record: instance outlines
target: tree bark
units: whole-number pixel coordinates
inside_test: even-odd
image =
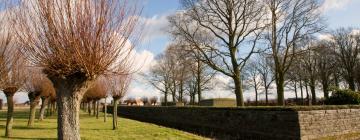
[[[276,80],[277,96],[278,94],[277,98],[277,102],[279,106],[285,106],[284,93],[284,77],[282,73],[278,73],[277,75],[278,75]]]
[[[92,102],[93,108],[92,108],[93,110],[93,114],[91,115],[96,116],[96,100],[94,100]]]
[[[36,112],[36,107],[38,103],[38,101],[40,97],[40,93],[38,92],[29,92],[28,95],[30,102],[30,111],[29,118],[27,126],[33,126],[35,118]]]
[[[107,102],[105,101],[107,101],[105,96],[104,107],[104,122],[108,121],[107,120]]]
[[[90,117],[91,115],[91,101],[90,101],[87,103],[88,107],[88,113]]]
[[[256,98],[255,96],[255,103],[257,107],[258,105],[258,92],[256,82],[254,87],[255,93]]]
[[[235,90],[236,100],[237,106],[244,106],[243,95],[242,91],[242,87],[241,80],[239,76],[235,76],[234,78],[233,76],[235,86]]]
[[[57,130],[57,135],[59,140],[80,140],[80,123],[79,118],[80,104],[83,97],[88,88],[92,83],[91,81],[87,81],[87,79],[81,79],[84,78],[78,75],[72,76],[74,77],[68,77],[67,79],[59,78],[50,78],[54,85],[57,94],[56,99],[58,116],[57,119],[58,123]]]
[[[266,101],[266,105],[268,105],[268,88],[265,88],[265,93]]]
[[[297,83],[296,80],[294,85],[295,91],[295,98],[297,102],[298,99],[297,87]]]
[[[100,104],[98,99],[96,102],[96,119],[99,119],[99,104]]]
[[[113,130],[116,130],[118,128],[117,117],[117,105],[119,104],[117,104],[119,100],[119,98],[114,98],[113,105],[113,115],[112,113],[113,121]]]
[[[301,96],[301,102],[303,106],[304,104],[304,100],[303,91],[303,87],[301,79],[300,81],[300,86],[299,84],[300,88]]]
[[[312,77],[310,81],[310,86],[309,84],[312,96],[312,104],[315,105],[316,103],[316,96],[315,85],[315,81]]]
[[[9,92],[11,93],[5,93],[7,100],[7,104],[8,108],[7,113],[6,128],[5,133],[5,137],[9,137],[8,138],[12,136],[12,132],[13,118],[14,105],[13,98],[15,92],[13,93]]]

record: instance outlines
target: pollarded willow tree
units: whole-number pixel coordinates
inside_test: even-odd
[[[238,106],[244,106],[241,77],[242,77],[241,71],[252,54],[257,51],[255,47],[265,26],[263,19],[265,14],[263,5],[256,0],[208,0],[204,1],[200,0],[183,0],[183,5],[187,9],[182,13],[169,17],[169,19],[171,26],[171,32],[175,38],[179,39],[185,45],[192,47],[198,59],[205,63],[213,69],[233,79],[235,88],[235,93]]]
[[[41,84],[42,84],[41,89],[41,97],[40,95],[41,101],[41,105],[39,113],[39,121],[41,121],[45,118],[45,114],[46,104],[47,106],[50,102],[50,99],[55,97],[56,95],[55,90],[52,83],[51,82],[48,78],[47,78],[43,80]]]
[[[13,98],[16,92],[20,89],[24,82],[25,77],[23,72],[24,66],[25,61],[18,51],[19,45],[15,38],[13,33],[10,29],[9,23],[10,17],[7,9],[9,5],[5,3],[5,1],[0,0],[0,9],[3,9],[2,13],[0,13],[0,88],[4,93],[6,97],[7,101],[7,116],[5,133],[5,137],[11,137],[12,135],[13,116],[14,106],[14,102]]]
[[[112,114],[113,120],[113,130],[115,130],[118,128],[117,119],[117,108],[119,100],[127,93],[132,80],[132,78],[130,74],[126,75],[115,75],[108,78],[108,89],[110,93],[110,94],[113,98],[113,116]]]
[[[52,82],[56,90],[57,96],[56,95],[58,115],[58,139],[80,139],[79,108],[83,95],[96,79],[100,75],[111,73],[126,74],[119,69],[120,64],[130,58],[126,56],[132,49],[134,45],[127,45],[128,40],[137,41],[139,36],[135,30],[138,20],[139,9],[134,5],[125,1],[115,0],[98,0],[94,1],[76,0],[35,0],[31,1],[23,0],[20,4],[20,8],[14,13],[17,18],[14,28],[17,30],[17,36],[24,46],[23,49],[24,55],[35,65],[43,68],[43,71]]]
[[[36,108],[39,103],[41,97],[43,93],[43,87],[44,85],[45,87],[47,78],[42,73],[40,69],[36,68],[28,68],[27,73],[26,81],[23,87],[24,90],[28,92],[28,96],[30,103],[30,111],[28,123],[28,126],[33,126],[35,118],[36,112]],[[44,111],[44,108],[41,109]]]

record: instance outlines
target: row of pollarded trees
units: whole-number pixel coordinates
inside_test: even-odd
[[[89,89],[99,76],[113,74],[117,75],[128,74],[128,71],[124,71],[123,64],[128,62],[133,46],[128,44],[129,40],[135,43],[139,37],[135,29],[137,27],[139,10],[136,5],[130,4],[125,1],[99,0],[95,1],[51,0],[44,1],[40,0],[27,1],[27,0],[14,1],[10,3],[12,4],[19,2],[12,7],[4,3],[7,1],[1,1],[0,6],[6,5],[7,7],[2,8],[5,14],[0,15],[1,21],[0,60],[0,85],[7,98],[8,106],[7,122],[6,127],[6,137],[11,137],[10,131],[12,126],[13,100],[13,95],[23,86],[24,80],[22,75],[27,74],[20,71],[23,61],[32,66],[39,67],[43,73],[52,83],[56,92],[56,107],[58,115],[58,139],[80,139],[80,131],[79,115],[80,103],[86,91]]]
[[[103,104],[104,112],[104,122],[108,121],[107,120],[107,102],[106,100],[109,95],[113,98],[112,104],[113,108],[113,112],[112,116],[113,120],[113,130],[117,129],[118,127],[117,122],[117,107],[120,100],[127,92],[129,88],[132,78],[131,80],[131,75],[110,75],[112,76],[103,77],[98,79],[93,85],[93,86],[86,91],[84,97],[82,101],[82,108],[86,111],[88,111],[89,115],[97,116],[96,117],[98,120],[99,116],[99,111],[100,101],[101,99],[105,99],[105,100]]]
[[[276,85],[278,105],[284,105],[284,91],[286,75],[293,63],[297,53],[303,42],[308,38],[324,29],[325,27],[322,21],[320,6],[320,1],[314,0],[266,0],[262,1],[254,0],[208,0],[204,1],[184,0],[182,4],[185,10],[169,17],[170,25],[170,31],[179,44],[191,48],[189,52],[193,54],[199,60],[213,69],[222,74],[232,78],[234,85],[234,91],[238,106],[244,106],[242,80],[244,77],[243,69],[248,61],[254,53],[265,51],[268,53],[273,62],[274,80]]]

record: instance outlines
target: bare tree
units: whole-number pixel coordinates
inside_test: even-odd
[[[298,43],[304,38],[320,31],[324,28],[320,14],[319,6],[320,6],[319,1],[313,0],[266,0],[265,3],[270,16],[269,19],[269,25],[267,38],[271,47],[271,53],[274,60],[275,80],[277,87],[277,94],[278,105],[285,105],[284,98],[284,91],[285,75],[288,70],[293,62],[299,47]]]
[[[335,76],[333,76],[336,71],[337,68],[335,67],[337,66],[335,54],[334,49],[328,42],[329,41],[319,41],[317,45],[314,51],[315,51],[316,55],[316,58],[318,62],[317,67],[317,71],[319,78],[320,82],[321,82],[324,95],[325,99],[329,98],[329,89],[332,84],[331,81],[333,81],[334,77]]]
[[[257,60],[255,59],[251,59],[245,68],[243,72],[245,77],[248,77],[246,78],[245,79],[245,83],[249,85],[247,86],[254,88],[255,96],[255,101],[256,107],[258,104],[259,90],[261,85],[264,84],[261,82],[263,82],[260,78],[260,72],[257,70],[259,66]]]
[[[267,58],[271,57],[265,54],[260,54],[258,55],[256,60],[258,64],[256,65],[259,66],[255,69],[258,71],[260,77],[261,83],[264,88],[265,98],[266,104],[268,104],[268,100],[269,90],[270,89],[272,84],[275,79],[274,75],[273,74],[273,61]]]
[[[23,50],[25,54],[34,65],[42,67],[44,72],[54,85],[57,94],[58,126],[58,139],[80,139],[79,126],[79,108],[83,95],[96,79],[99,75],[112,73],[123,74],[127,73],[119,70],[119,65],[129,59],[128,55],[131,51],[134,45],[128,45],[128,39],[136,43],[138,36],[134,29],[137,24],[139,10],[137,6],[133,6],[125,1],[108,0],[86,1],[62,0],[49,0],[45,1],[41,0],[29,1],[21,1],[20,7],[16,13],[15,28],[17,32],[17,36],[24,46]]]
[[[360,46],[360,34],[356,33],[354,33],[354,29],[350,28],[346,29],[345,28],[341,28],[333,32],[332,37],[333,45],[335,50],[336,56],[338,63],[341,68],[341,74],[345,80],[348,84],[351,90],[355,90],[355,74],[357,70],[356,69],[359,60]]]
[[[132,80],[131,75],[117,75],[119,76],[115,76],[109,77],[109,90],[113,98],[113,116],[112,114],[113,120],[113,130],[115,130],[118,128],[117,119],[117,108],[119,100],[128,92],[129,87]]]
[[[194,0],[185,0],[182,1],[186,11],[181,14],[169,17],[172,29],[172,33],[174,37],[180,39],[182,43],[191,47],[200,53],[195,55],[200,60],[208,65],[215,70],[227,76],[231,77],[234,81],[236,98],[238,106],[244,106],[241,78],[241,71],[249,57],[256,51],[255,48],[256,43],[264,27],[262,19],[264,15],[263,8],[257,0],[208,0],[204,1]]]
[[[302,67],[303,67],[305,71],[304,75],[305,75],[308,82],[308,86],[310,87],[311,95],[312,99],[311,100],[312,104],[316,104],[316,88],[318,76],[318,72],[317,68],[318,64],[318,59],[317,61],[315,51],[313,51],[314,47],[316,47],[315,42],[313,41],[307,41],[303,43],[305,48],[304,47],[305,51],[302,52],[300,56],[299,54],[299,59]],[[306,43],[307,42],[309,43]]]

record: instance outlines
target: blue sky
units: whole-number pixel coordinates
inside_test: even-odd
[[[140,57],[141,61],[145,62],[150,63],[154,60],[154,56],[160,53],[165,49],[166,45],[170,43],[171,39],[167,33],[164,31],[167,26],[167,22],[166,18],[167,16],[175,13],[176,11],[181,9],[181,7],[178,0],[139,0],[143,6],[142,18],[147,24],[146,28],[145,26],[144,40],[138,47],[136,52]],[[327,19],[328,29],[331,30],[341,27],[360,27],[360,0],[324,0],[324,5],[322,6],[322,10],[324,13],[324,17]],[[159,96],[159,92],[147,84],[144,78],[136,77],[135,83],[133,83],[129,92],[129,96]],[[213,91],[209,92],[207,97],[233,97],[233,94],[229,91],[225,91],[220,89],[216,89]],[[26,94],[17,94],[16,97],[21,102],[27,99]],[[227,83],[230,79],[226,77],[218,77],[220,81]],[[144,65],[143,72],[147,72],[152,65]],[[244,92],[245,99],[252,98],[251,94]],[[0,93],[0,98],[5,99],[4,95]],[[291,97],[294,95],[287,95],[287,97]]]
[[[335,29],[341,27],[360,27],[360,0],[324,0],[323,10],[329,29],[330,30]],[[179,4],[179,0],[144,0],[144,9],[142,15],[143,16],[149,19],[157,20],[160,22],[166,22],[163,17],[172,14],[181,9],[181,5]],[[140,49],[145,49],[155,54],[162,52],[166,46],[171,40],[169,36],[165,32],[161,35],[157,35],[157,37],[151,39],[146,41],[141,45]],[[157,27],[153,27],[149,26],[148,28],[159,28]],[[161,32],[160,30],[156,32]],[[151,33],[147,35],[152,35]]]

